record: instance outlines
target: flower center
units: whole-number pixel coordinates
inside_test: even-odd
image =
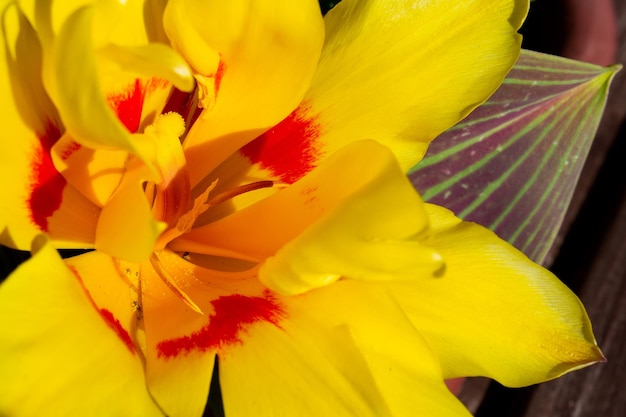
[[[182,119],[177,113],[169,113],[159,117],[154,124],[145,129],[145,135],[157,145],[152,160],[152,169],[158,180],[146,182],[144,193],[151,207],[152,214],[155,219],[166,224],[166,228],[156,240],[153,251],[149,258],[149,264],[152,269],[173,293],[189,306],[192,310],[202,314],[202,310],[198,306],[184,290],[186,276],[193,276],[191,270],[200,266],[191,261],[189,265],[190,274],[168,270],[167,263],[163,261],[164,252],[173,253],[168,246],[175,239],[191,231],[196,225],[198,218],[210,209],[227,202],[238,196],[261,189],[282,186],[269,180],[253,182],[216,191],[219,179],[214,180],[202,192],[193,199],[183,150],[179,137],[185,129]],[[187,252],[181,252],[179,247],[176,253],[188,262]],[[211,247],[202,252],[206,255],[211,252]],[[220,257],[219,250],[214,255]]]
[[[244,193],[264,188],[274,187],[274,182],[270,181],[260,181],[235,187],[219,193],[212,197],[210,195],[218,181],[214,181],[202,194],[195,199],[191,209],[179,217],[175,225],[164,232],[159,238],[155,246],[155,250],[149,258],[151,266],[167,287],[183,301],[193,310],[202,315],[202,311],[189,295],[177,285],[175,278],[170,274],[161,261],[160,254],[172,240],[190,231],[199,215],[205,212],[212,207],[216,206]]]
[[[164,232],[158,239],[155,249],[157,251],[164,249],[169,242],[178,237],[190,231],[195,223],[198,217],[212,207],[216,206],[242,194],[264,188],[274,187],[275,183],[269,180],[263,181],[259,181],[235,187],[221,192],[210,198],[210,194],[215,188],[217,184],[216,179],[201,195],[195,198],[192,208],[178,218],[175,225]]]

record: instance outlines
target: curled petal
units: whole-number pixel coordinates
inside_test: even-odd
[[[85,6],[96,9],[91,34],[95,42],[96,48],[112,43],[128,45],[140,45],[151,39],[149,35],[158,32],[159,22],[151,15],[145,14],[146,10],[157,8],[145,0],[113,0],[109,1],[79,0],[68,0],[64,1],[28,1],[20,2],[20,5],[37,31],[43,44],[48,48],[53,43],[70,16]]]
[[[108,201],[118,186],[125,171],[126,163],[129,156],[128,152],[121,150],[96,150],[81,145],[68,135],[63,135],[54,145],[51,150],[51,155],[54,167],[63,178],[83,195],[100,208]]]
[[[118,149],[137,154],[137,151],[126,128],[118,119],[104,99],[97,76],[98,72],[92,37],[92,26],[94,11],[92,7],[83,7],[72,14],[62,27],[56,45],[53,68],[54,80],[53,97],[69,134],[79,143],[92,148]]]
[[[360,190],[332,209],[264,262],[259,270],[259,280],[280,293],[295,294],[332,283],[341,278],[364,280],[410,280],[435,276],[444,266],[444,260],[438,252],[430,247],[428,233],[428,220],[420,197],[407,182],[406,178],[389,150],[372,141],[346,147],[337,153],[347,160],[351,150],[358,154],[374,166],[380,164],[378,174]]]
[[[48,65],[44,74],[47,88],[58,108],[68,133],[80,144],[93,148],[122,150],[139,155],[141,151],[136,148],[129,134],[137,132],[146,118],[154,118],[163,108],[167,94],[172,85],[187,91],[193,88],[194,82],[191,72],[184,59],[165,44],[146,43],[146,34],[120,31],[115,23],[101,32],[93,28],[103,24],[104,17],[124,22],[130,27],[143,27],[143,21],[137,18],[136,2],[126,5],[118,5],[102,14],[103,2],[79,8],[70,14],[60,28],[53,47],[48,48]],[[135,86],[135,91],[128,91],[128,85]],[[150,100],[151,95],[157,96],[158,100]]]
[[[127,167],[127,172],[122,179],[120,185],[103,208],[99,217],[96,231],[95,248],[112,256],[132,262],[141,262],[147,259],[154,249],[155,244],[159,236],[166,229],[166,224],[155,219],[152,214],[151,207],[147,201],[143,185],[150,176],[146,171],[145,166],[134,160],[132,164]]]
[[[374,243],[376,237],[400,240],[427,227],[427,220],[418,196],[399,169],[393,154],[383,146],[371,140],[355,142],[333,154],[321,165],[299,181],[285,188],[270,189],[273,194],[235,212],[196,228],[172,242],[170,246],[172,250],[211,254],[218,248],[223,251],[222,256],[240,256],[244,259],[260,262],[273,255],[289,242],[297,239],[305,230],[328,214],[336,212],[341,205],[349,205],[352,198],[359,201],[353,205],[355,211],[361,203],[362,209],[359,219],[350,219],[341,231],[358,240],[356,236],[371,235],[363,238],[371,240],[372,246],[384,245],[384,239]],[[368,200],[369,193],[392,200],[394,204],[382,204],[372,209],[373,198]],[[384,217],[377,210],[411,213],[406,217]],[[339,218],[337,214],[332,214],[333,218]]]
[[[446,270],[438,279],[390,284],[391,290],[411,319],[438,355],[446,378],[462,376],[488,376],[508,386],[524,386],[555,378],[566,372],[604,360],[595,342],[588,317],[578,298],[550,272],[527,259],[524,255],[486,229],[475,224],[462,222],[447,210],[437,206],[427,205],[433,228],[433,236],[429,242],[446,260]]]
[[[130,47],[126,47],[118,45],[109,45],[99,51],[100,53],[116,63],[124,69],[142,74],[148,76],[171,81],[174,86],[180,90],[185,91],[191,91],[195,85],[191,71],[184,59],[170,48],[166,45],[155,43],[145,45]]]

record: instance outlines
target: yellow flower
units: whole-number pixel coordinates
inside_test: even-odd
[[[4,54],[0,71],[4,133],[0,143],[0,175],[4,180],[0,212],[1,244],[34,253],[0,286],[0,411],[1,415],[202,415],[217,357],[226,416],[461,416],[469,414],[443,384],[446,378],[484,374],[512,386],[532,384],[602,359],[582,304],[557,279],[481,226],[462,222],[445,209],[423,203],[404,174],[422,156],[430,140],[465,116],[496,89],[519,55],[519,27],[528,7],[526,0],[344,1],[323,18],[315,0],[168,1],[17,2],[1,1]],[[55,249],[89,250],[62,260]]]

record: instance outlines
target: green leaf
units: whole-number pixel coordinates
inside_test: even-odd
[[[475,110],[463,121],[438,137],[432,144],[425,158],[411,170],[410,177],[426,201],[447,207],[463,219],[484,225],[521,250],[536,262],[541,263],[552,245],[562,222],[603,112],[610,81],[620,67],[614,66],[606,68],[554,56],[523,50],[520,58],[498,91],[485,103]]]

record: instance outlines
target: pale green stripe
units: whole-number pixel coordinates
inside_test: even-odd
[[[532,67],[536,65],[540,66],[547,65],[548,62],[560,66],[566,66],[570,67],[575,66],[582,68],[589,68],[589,70],[596,70],[599,68],[597,65],[579,61],[575,61],[561,57],[553,55],[540,53],[528,50],[522,50],[519,58],[517,62],[526,64]]]
[[[485,165],[498,154],[496,153],[491,153],[477,161],[447,180],[437,185],[430,188],[423,193],[423,198],[427,200],[444,191],[451,185],[459,181],[463,178]],[[532,128],[527,124],[522,130],[512,137],[505,143],[501,146],[503,150],[507,148],[517,141],[517,139]],[[484,138],[486,138],[503,129],[506,126],[502,125],[488,131]],[[547,117],[547,113],[538,117],[539,120],[543,120]]]
[[[549,151],[543,156],[539,165],[533,174],[519,191],[511,202],[495,220],[489,227],[490,229],[494,230],[498,227],[505,217],[507,217],[516,205],[523,197],[526,192],[535,184],[539,177],[539,173],[549,160],[558,147],[557,145],[551,147]],[[550,125],[543,129],[543,134],[536,139],[533,149],[542,142],[542,140],[550,130],[566,116],[566,113],[560,113],[558,117],[554,119]],[[565,132],[561,132],[556,138],[556,140],[561,140]],[[530,150],[525,153],[523,158],[527,159]],[[520,161],[520,162],[514,166],[516,167],[524,161]],[[572,120],[573,116],[568,119]]]
[[[482,134],[471,136],[454,146],[436,154],[427,156],[413,167],[408,173],[413,173],[419,170],[436,164],[456,153],[457,153],[473,145],[496,132],[517,122],[520,117],[523,117],[527,114],[523,114],[505,123],[501,124]],[[511,109],[505,112],[501,112],[485,118],[472,120],[472,121],[458,124],[444,133],[448,134],[462,129],[466,126],[472,127],[491,120],[501,118],[506,115],[524,110],[526,108],[535,106],[551,98],[545,100],[533,102],[525,106]]]
[[[464,218],[478,206],[482,204],[491,194],[501,186],[503,182],[507,180],[511,175],[529,156],[541,142],[541,138],[545,137],[546,133],[550,131],[565,115],[561,114],[543,129],[538,137],[539,140],[534,140],[532,145],[496,180],[487,185],[487,186],[474,201],[459,214],[460,218]],[[511,204],[508,205],[505,211],[509,211],[514,207],[514,202],[519,201],[518,196],[521,194],[519,192]],[[539,120],[535,119],[528,125],[532,128],[536,127],[540,125]],[[498,222],[489,227],[493,230],[497,226]],[[553,146],[549,154],[553,153],[557,146]],[[546,159],[545,155],[542,160]],[[535,177],[538,175],[535,172]]]
[[[513,202],[517,203],[523,196],[526,192],[535,182],[538,177],[540,169],[543,168],[548,161],[550,157],[557,147],[552,147],[549,153],[544,156],[537,170],[526,184],[520,191]],[[502,219],[508,215],[510,209],[507,209],[492,225],[493,229],[501,223]],[[566,117],[564,112],[559,119],[555,119],[555,123],[563,117]],[[556,137],[559,139],[565,134],[562,132]],[[573,107],[575,106],[575,102],[569,102],[570,106]],[[570,145],[571,146],[575,145],[575,141],[572,141]],[[570,116],[568,123],[575,116]],[[564,105],[568,103],[568,101],[564,101]]]
[[[533,210],[529,213],[524,221],[510,238],[510,242],[515,242],[518,238],[523,230],[526,229],[532,218],[536,215],[539,210],[543,210],[544,214],[537,223],[532,233],[530,233],[525,242],[520,243],[520,247],[525,248],[535,241],[537,234],[544,229],[543,225],[548,221],[546,220],[553,217],[553,213],[545,207],[545,202],[548,198],[555,199],[561,198],[561,192],[557,190],[555,195],[555,187],[559,181],[558,175],[555,173],[539,198]],[[559,172],[561,172],[563,168],[565,158],[561,158],[559,165]],[[571,148],[575,145],[576,141],[574,139],[567,152],[571,152]]]
[[[531,65],[517,65],[517,64],[513,67],[512,71],[516,71],[520,70],[527,71],[535,71],[545,73],[564,74],[578,74],[582,75],[589,74],[591,79],[597,75],[602,72],[602,67],[587,68],[573,69],[566,69],[550,67],[545,67],[543,66],[539,67]]]
[[[543,86],[552,86],[569,85],[573,85],[582,84],[589,81],[589,78],[585,78],[565,80],[528,80],[513,78],[506,78],[503,82],[503,84],[514,85],[520,85]]]
[[[557,188],[557,193],[554,192],[555,186],[559,181],[558,175],[554,175],[544,190],[537,202],[534,209],[528,215],[525,220],[511,237],[510,242],[512,243],[516,241],[521,233],[527,226],[538,211],[543,210],[544,214],[537,223],[535,228],[529,235],[524,242],[519,244],[520,249],[524,249],[535,242],[537,236],[540,231],[544,231],[546,228],[550,228],[550,224],[546,227],[543,227],[546,223],[552,223],[547,220],[553,217],[551,211],[546,209],[553,204],[549,204],[546,208],[545,201],[549,198],[556,202],[558,198],[563,198],[561,188]],[[578,125],[576,130],[572,137],[577,139],[572,141],[566,152],[567,155],[571,155],[573,146],[574,148],[580,141],[585,139],[580,137],[580,133],[586,125],[583,123]],[[559,165],[561,172],[565,163],[565,158],[561,158]],[[588,107],[584,112],[584,116],[588,116],[591,111]],[[551,227],[555,229],[551,233],[552,237],[559,230],[553,226]],[[542,256],[549,250],[550,246],[544,248]],[[575,119],[577,114],[575,111],[570,119]],[[571,193],[566,198],[571,198]],[[564,212],[559,214],[563,216]]]
[[[572,137],[579,138],[584,130],[588,132],[595,132],[600,121],[601,110],[604,108],[603,104],[606,94],[596,95],[593,90],[588,90],[588,94],[591,98],[589,105],[585,106],[582,120],[586,120],[590,123],[580,123]],[[577,140],[573,140],[567,151],[567,155],[571,155],[573,147],[582,141],[582,144],[579,156],[582,160],[580,162],[580,168],[581,170],[585,158],[592,143],[593,136],[585,138],[583,137]],[[535,211],[529,216],[527,222],[530,219],[548,197],[553,195],[552,191],[559,178],[555,175],[541,197]],[[548,217],[547,209],[536,229],[526,240],[523,245],[525,247],[532,243],[544,223]],[[569,192],[567,205],[569,205],[569,201],[576,187],[572,187],[571,191]],[[512,239],[513,242],[522,231],[518,231]],[[553,235],[558,232],[558,228],[554,228]],[[561,159],[561,167],[566,162]],[[549,250],[549,246],[545,251]],[[579,179],[576,176],[575,180]]]

